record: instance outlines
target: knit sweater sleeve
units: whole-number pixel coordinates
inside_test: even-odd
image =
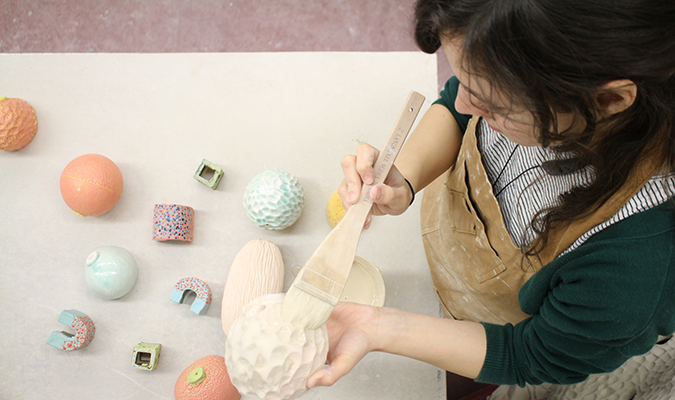
[[[461,129],[464,133],[472,116],[460,113],[456,110],[454,105],[458,92],[459,86],[459,82],[456,76],[454,76],[447,80],[444,88],[440,94],[440,98],[432,104],[439,104],[444,106],[452,113]]]
[[[617,368],[632,356],[645,353],[653,346],[659,335],[668,335],[675,331],[675,264],[674,244],[675,240],[673,210],[660,206],[628,218],[598,233],[577,249],[560,257],[537,272],[521,289],[519,296],[521,309],[532,316],[516,325],[498,325],[483,323],[487,336],[487,354],[478,381],[500,384],[539,384],[545,382],[560,384],[570,384],[584,380],[590,374],[608,372]]]

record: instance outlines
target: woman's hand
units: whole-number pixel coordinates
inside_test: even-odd
[[[308,380],[307,384],[309,388],[317,386],[330,386],[347,373],[369,352],[375,349],[375,340],[377,336],[374,331],[378,314],[378,309],[374,307],[353,303],[339,302],[326,323],[328,330],[329,344],[328,361],[329,365],[315,372]]]
[[[375,178],[375,172],[373,167],[379,153],[377,149],[367,144],[363,144],[358,147],[356,155],[345,156],[342,160],[341,164],[345,176],[338,190],[344,208],[347,209],[360,199],[362,183],[372,184]],[[399,215],[408,209],[413,195],[403,176],[394,165],[382,184],[375,185],[369,190],[374,203],[370,214],[367,218],[364,228],[368,228],[372,219],[372,215]]]
[[[454,320],[413,313],[386,307],[375,307],[352,303],[339,302],[327,322],[329,342],[328,365],[311,375],[307,383],[307,387],[322,386],[330,386],[350,371],[367,354],[372,351],[382,351],[416,359],[463,376],[475,379],[481,371],[487,350],[487,341],[484,327],[480,323]]]

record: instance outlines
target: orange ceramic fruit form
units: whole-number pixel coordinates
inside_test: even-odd
[[[26,101],[16,98],[12,98],[0,97],[0,150],[11,151],[19,150],[27,145],[33,138],[37,131],[37,122],[35,110]]]
[[[177,380],[174,391],[175,399],[206,400],[239,400],[242,396],[232,384],[226,367],[224,357],[213,355],[207,356],[196,361],[184,370]]]
[[[332,227],[335,227],[339,221],[343,218],[346,213],[345,209],[344,209],[340,198],[336,190],[332,195],[327,205],[326,212],[327,217],[328,221]]]
[[[62,196],[67,205],[75,212],[83,216],[94,216],[103,214],[113,208],[120,198],[123,190],[123,180],[121,172],[114,162],[104,156],[96,154],[88,154],[76,158],[67,165],[61,175],[60,182],[60,188]]]

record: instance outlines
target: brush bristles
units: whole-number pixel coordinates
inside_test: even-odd
[[[288,320],[310,329],[317,329],[326,322],[333,310],[334,306],[321,299],[314,296],[293,285],[289,289],[285,296],[282,311],[282,315],[284,319]]]

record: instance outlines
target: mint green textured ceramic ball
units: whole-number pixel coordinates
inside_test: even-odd
[[[248,185],[245,192],[243,202],[247,216],[259,227],[269,230],[282,230],[292,225],[301,216],[305,201],[303,188],[293,175],[280,169],[272,169],[255,176]]]

